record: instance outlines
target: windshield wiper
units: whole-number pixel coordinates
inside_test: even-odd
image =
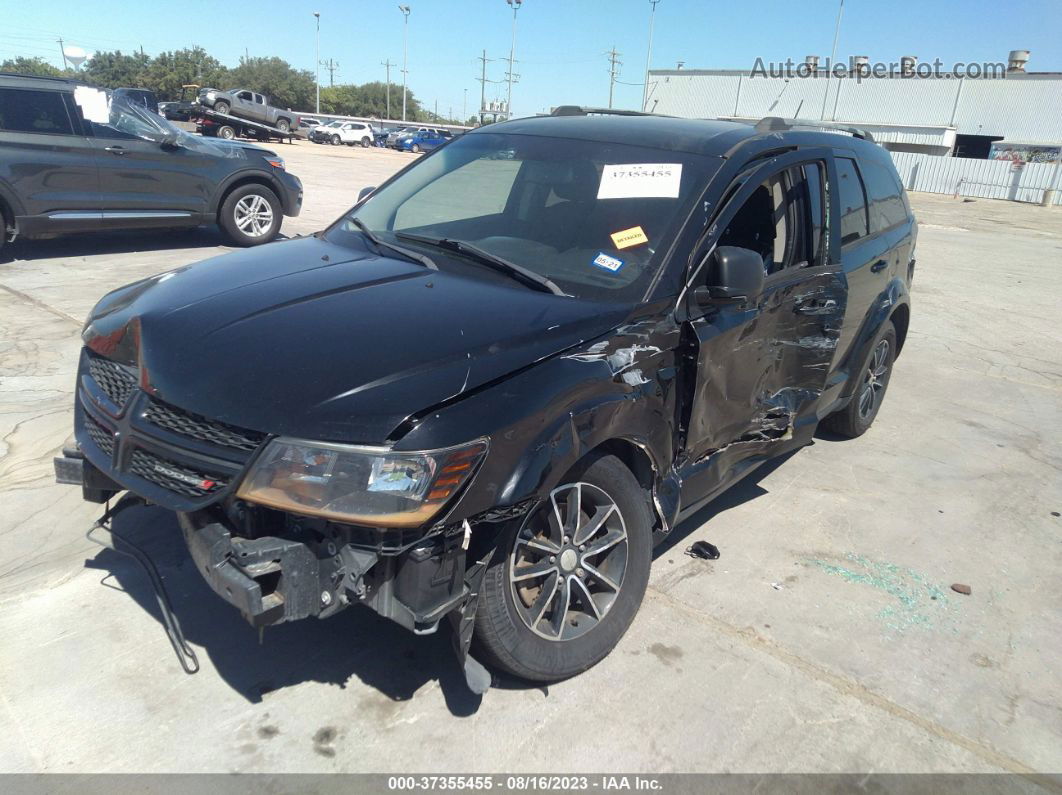
[[[396,237],[438,247],[442,249],[457,252],[510,276],[537,290],[567,297],[566,293],[550,279],[469,243],[460,240],[445,238],[436,238],[401,232],[395,232]]]
[[[402,246],[398,246],[384,241],[373,232],[357,217],[351,217],[350,220],[363,235],[377,247],[387,249],[419,263],[432,270],[438,271],[438,267],[435,262],[425,255]]]

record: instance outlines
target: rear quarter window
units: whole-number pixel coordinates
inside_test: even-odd
[[[72,124],[63,101],[61,92],[23,89],[0,88],[0,131],[47,134],[74,135]]]

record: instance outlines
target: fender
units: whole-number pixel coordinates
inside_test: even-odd
[[[6,181],[0,180],[0,198],[10,212],[10,216],[6,218],[6,222],[10,224],[14,229],[16,235],[18,232],[17,219],[21,216],[27,215],[25,209],[15,192],[9,186]],[[0,234],[6,234],[6,229],[0,229]]]
[[[283,202],[283,189],[277,179],[270,173],[258,168],[248,167],[230,175],[219,183],[209,201],[204,215],[208,217],[216,215],[220,207],[221,199],[235,183],[250,178],[254,178],[269,184],[277,195],[279,199]]]

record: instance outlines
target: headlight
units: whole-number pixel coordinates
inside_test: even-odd
[[[241,484],[237,496],[248,501],[285,511],[317,516],[341,522],[389,527],[416,527],[427,521],[466,483],[487,450],[486,439],[458,447],[426,452],[397,452],[386,449],[279,438],[270,443]]]
[[[216,98],[216,92],[212,91],[210,91],[205,94],[206,98],[212,100]]]

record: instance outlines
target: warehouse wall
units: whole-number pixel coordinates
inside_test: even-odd
[[[1032,163],[1016,169],[1007,161],[984,160],[897,152],[890,152],[905,189],[910,190],[981,198],[1004,199],[1026,202],[1041,203],[1046,188],[1062,188],[1058,165],[1050,163]],[[1062,205],[1062,190],[1057,190],[1054,199],[1054,205]]]

